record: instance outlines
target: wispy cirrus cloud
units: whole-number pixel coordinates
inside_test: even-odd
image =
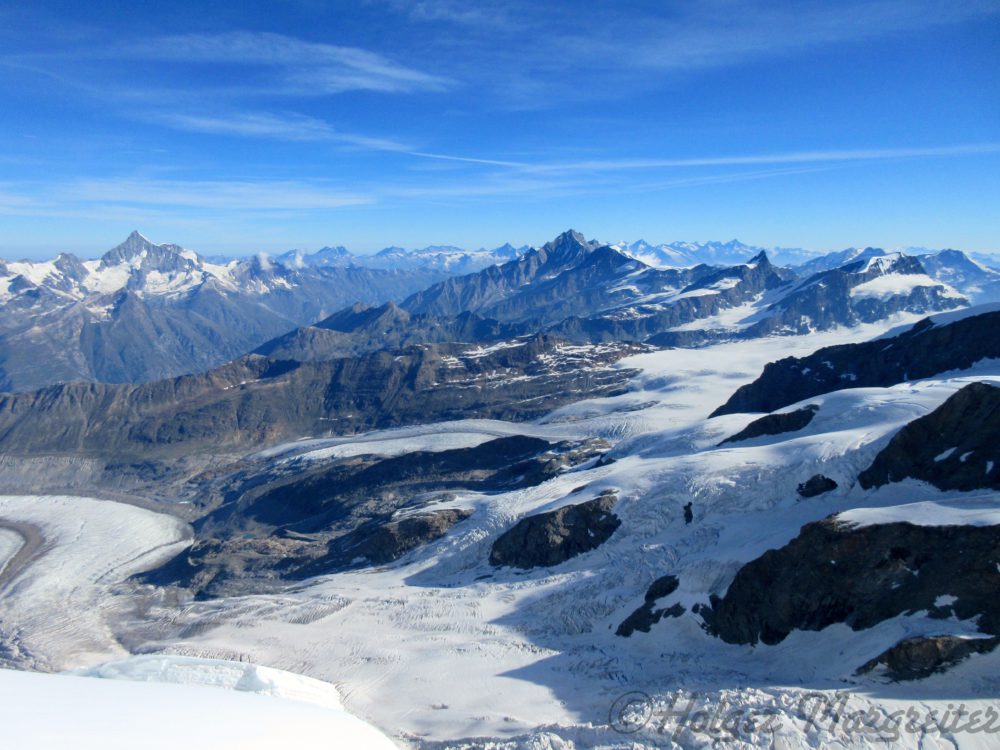
[[[297,114],[275,114],[263,112],[243,112],[212,115],[192,113],[167,112],[150,115],[150,119],[179,130],[211,134],[266,138],[289,141],[338,143],[373,150],[395,152],[408,152],[412,147],[395,139],[373,137],[343,132],[324,120]]]
[[[258,210],[292,210],[305,211],[331,209],[368,204],[374,200],[371,196],[343,191],[314,183],[291,181],[280,181],[144,180],[116,179],[112,180],[84,180],[63,185],[56,190],[57,195],[73,201],[89,201],[93,202],[251,211]]]
[[[164,36],[153,40],[112,46],[99,54],[110,57],[186,64],[219,63],[257,68],[267,71],[261,93],[307,96],[331,95],[356,90],[363,90],[387,93],[405,93],[423,91],[444,91],[454,83],[446,77],[430,74],[392,60],[386,56],[360,48],[307,41],[299,38],[270,32],[231,31],[222,33]]]
[[[1000,153],[1000,143],[983,143],[928,147],[912,147],[799,151],[782,153],[685,158],[632,158],[589,160],[569,162],[529,162],[473,157],[426,152],[410,152],[414,156],[424,158],[478,165],[502,167],[533,173],[606,172],[700,167],[747,166],[888,160],[928,157],[952,157],[996,154]]]
[[[498,108],[543,109],[562,101],[612,98],[682,80],[708,70],[742,66],[762,60],[790,57],[811,50],[845,45],[1000,15],[1000,5],[994,0],[804,0],[688,0],[650,4],[641,0],[622,0],[613,4],[593,4],[582,10],[577,4],[561,2],[539,3],[526,0],[496,0],[487,6],[455,0],[382,0],[384,4],[416,24],[460,31],[432,35],[437,58],[463,60],[462,77],[489,84]]]

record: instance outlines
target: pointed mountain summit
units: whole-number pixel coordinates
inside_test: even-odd
[[[441,317],[454,316],[464,311],[483,312],[504,300],[520,293],[526,288],[545,278],[552,278],[577,265],[602,244],[588,240],[578,232],[569,229],[538,249],[531,249],[513,260],[469,274],[453,277],[409,297],[400,306],[412,313],[422,313]]]
[[[201,260],[197,254],[174,244],[157,245],[137,231],[133,231],[124,241],[104,254],[101,258],[100,269],[123,265],[139,266],[164,271],[175,271],[200,265]]]

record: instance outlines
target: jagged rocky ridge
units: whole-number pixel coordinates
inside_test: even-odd
[[[257,256],[220,265],[176,245],[158,245],[135,233],[96,261],[84,261],[65,253],[49,263],[0,262],[0,390],[27,390],[54,383],[81,380],[118,383],[141,382],[214,368],[297,326],[309,323],[357,301],[377,303],[400,298],[447,275],[439,271],[378,269],[355,266],[286,266]]]
[[[984,383],[972,383],[959,390],[932,412],[905,425],[876,457],[871,466],[859,475],[859,485],[867,489],[909,478],[924,480],[940,489],[970,490],[982,488],[1000,489],[1000,388]]]
[[[644,342],[659,346],[690,346],[715,340],[796,333],[875,320],[903,311],[932,311],[967,304],[956,292],[926,276],[918,258],[895,256],[828,270],[802,282],[791,271],[774,266],[763,252],[735,266],[720,268],[702,264],[687,268],[652,268],[615,247],[593,243],[571,230],[538,249],[529,250],[510,262],[443,281],[394,305],[371,308],[357,306],[339,312],[325,320],[281,336],[257,349],[258,353],[301,359],[321,359],[375,350],[385,345],[463,340],[484,343],[543,330],[571,341],[586,343],[621,341]],[[697,327],[697,321],[746,307],[745,321],[726,328]],[[863,291],[872,284],[889,284],[876,294]]]
[[[906,331],[893,337],[823,348],[806,357],[798,358],[790,357],[768,364],[758,379],[738,389],[712,416],[745,412],[770,412],[805,399],[844,388],[885,387],[909,380],[928,377],[951,370],[967,369],[984,358],[1000,357],[1000,311],[989,311],[948,322],[937,323],[931,318],[922,320]]]
[[[764,252],[728,267],[699,264],[684,268],[652,268],[620,248],[593,242],[570,230],[538,249],[501,248],[474,261],[450,248],[427,248],[428,252],[407,253],[391,248],[379,254],[387,268],[366,267],[341,248],[327,248],[310,257],[299,253],[214,263],[175,245],[156,245],[135,233],[99,261],[81,261],[68,254],[48,263],[0,263],[0,282],[7,281],[0,313],[0,388],[17,391],[64,381],[142,382],[210,368],[253,349],[276,358],[328,359],[420,343],[471,341],[482,343],[544,330],[575,342],[644,341],[657,345],[687,346],[718,339],[794,333],[879,319],[900,311],[927,312],[965,304],[965,300],[939,278],[986,285],[992,282],[969,273],[957,260],[936,259],[937,278],[930,278],[917,258],[905,256],[873,257],[801,280],[792,271],[772,265]],[[749,305],[740,322],[720,328],[692,326],[695,322]],[[727,243],[725,252],[707,254],[716,262],[732,258],[740,243]],[[369,314],[356,304],[384,305]],[[409,294],[398,309],[383,306]],[[439,264],[422,262],[428,258],[451,259]]]

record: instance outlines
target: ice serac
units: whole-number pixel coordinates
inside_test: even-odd
[[[981,360],[1000,357],[1000,311],[987,308],[980,314],[974,307],[968,315],[949,322],[946,315],[940,323],[931,318],[924,319],[899,335],[856,344],[847,344],[823,348],[808,356],[799,358],[791,357],[768,364],[756,380],[738,389],[712,416],[744,412],[770,412],[805,399],[845,388],[886,387],[909,380],[924,378],[948,371],[968,369]]]

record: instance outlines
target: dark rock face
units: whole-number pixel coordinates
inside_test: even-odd
[[[541,334],[489,349],[469,344],[425,345],[324,362],[277,361],[257,356],[246,357],[207,373],[136,386],[74,383],[21,394],[0,394],[0,451],[12,454],[65,453],[147,459],[152,454],[181,455],[200,450],[213,452],[237,450],[305,435],[348,434],[370,429],[463,418],[531,419],[578,398],[623,394],[634,371],[613,369],[608,365],[637,348],[629,345],[609,345],[582,350]]]
[[[565,506],[557,510],[524,518],[495,541],[491,550],[490,563],[495,566],[508,566],[526,569],[537,567],[557,565],[573,557],[595,549],[607,540],[622,523],[611,511],[618,498],[611,491],[583,504]]]
[[[414,345],[451,342],[492,343],[535,333],[531,326],[500,323],[466,311],[452,317],[437,317],[421,314],[412,315],[390,302],[378,308],[359,304],[338,312],[318,323],[293,330],[258,347],[254,353],[274,359],[291,359],[299,361],[320,361],[360,355],[374,351],[403,349]]]
[[[652,625],[656,624],[665,616],[678,617],[686,611],[683,606],[677,603],[668,608],[656,608],[656,602],[674,592],[679,584],[679,579],[672,575],[666,575],[653,582],[644,596],[644,604],[628,616],[619,626],[616,631],[616,635],[623,637],[630,637],[635,631],[650,632]]]
[[[416,452],[366,463],[338,462],[331,467],[293,476],[289,479],[248,491],[234,508],[224,508],[206,519],[203,526],[207,529],[224,522],[226,528],[251,528],[250,524],[262,524],[301,533],[314,533],[346,518],[356,507],[364,515],[392,513],[415,494],[439,493],[461,488],[479,491],[500,491],[535,485],[553,476],[566,466],[564,451],[572,449],[568,444],[554,444],[532,437],[512,436],[493,440],[474,447],[435,452]]]
[[[941,489],[970,490],[980,488],[1000,489],[1000,388],[983,383],[972,383],[959,390],[935,410],[903,427],[876,457],[871,466],[859,475],[860,485],[867,489],[910,477],[926,481]]]
[[[898,615],[926,609],[934,616],[968,619],[977,616],[980,631],[1000,635],[1000,572],[995,561],[1000,560],[1000,527],[945,526],[929,527],[900,523],[855,527],[840,523],[834,517],[804,526],[799,536],[780,549],[770,550],[740,569],[723,598],[713,597],[711,611],[703,611],[709,630],[728,643],[774,644],[783,640],[792,630],[820,630],[834,623],[845,623],[856,631]],[[954,604],[941,608],[934,601],[943,594],[956,597]]]
[[[787,358],[768,364],[757,380],[738,389],[724,405],[715,410],[712,415],[747,412],[769,412],[818,395],[846,388],[865,387],[885,387],[909,380],[929,377],[945,371],[967,369],[980,359],[1000,357],[1000,312],[989,312],[936,326],[929,318],[919,322],[906,332],[891,338],[824,348],[804,358]]]
[[[809,424],[820,408],[816,405],[809,405],[792,412],[767,415],[752,422],[740,432],[723,440],[720,445],[754,438],[767,435],[774,435],[801,430]]]
[[[838,487],[837,482],[832,479],[821,474],[816,474],[805,482],[798,485],[797,492],[802,498],[811,498],[832,491]]]
[[[416,514],[378,526],[374,531],[362,530],[360,542],[355,546],[351,546],[351,539],[346,539],[336,546],[343,548],[344,553],[365,558],[369,563],[378,565],[393,562],[412,550],[430,543],[445,535],[453,526],[471,515],[472,511],[463,509],[447,509]]]
[[[942,671],[962,661],[972,654],[987,653],[995,649],[1000,642],[1000,637],[974,638],[965,638],[954,636],[941,635],[926,637],[917,637],[905,639],[860,667],[855,674],[866,674],[883,665],[886,669],[886,676],[895,681],[903,681],[921,679]]]
[[[769,314],[743,332],[746,337],[756,337],[778,333],[806,334],[813,330],[825,330],[837,325],[853,326],[860,323],[877,321],[899,312],[923,313],[952,309],[969,304],[964,298],[951,296],[948,290],[939,284],[909,286],[895,294],[870,296],[852,293],[856,287],[886,275],[905,276],[925,275],[926,271],[918,257],[894,254],[872,259],[866,258],[815,274],[797,285],[767,310]]]

